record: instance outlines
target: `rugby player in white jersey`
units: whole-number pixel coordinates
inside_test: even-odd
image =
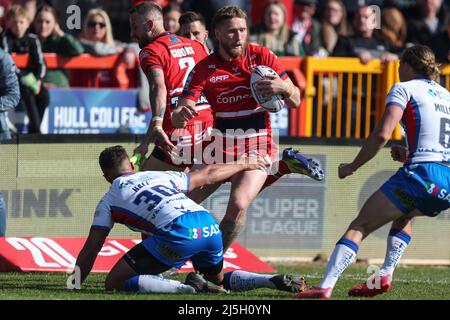
[[[237,291],[249,290],[257,288],[269,288],[292,292],[297,292],[305,288],[303,277],[292,275],[271,275],[251,273],[239,270],[223,274],[223,256],[221,232],[217,223],[208,211],[187,197],[185,193],[199,187],[223,181],[240,172],[265,169],[265,164],[261,157],[248,158],[240,163],[211,165],[190,173],[167,171],[163,172],[149,171],[136,173],[124,148],[119,145],[105,149],[100,155],[99,162],[105,178],[111,185],[110,189],[101,199],[96,209],[89,235],[76,261],[80,284],[86,279],[105,240],[115,223],[123,224],[132,230],[143,233],[150,236],[125,254],[116,264],[107,276],[105,286],[107,291],[153,292],[168,293],[223,292],[230,289]],[[209,282],[196,273],[190,273],[186,279],[186,283],[167,279],[157,275],[173,268],[181,268],[189,258],[192,261],[194,268],[203,274]],[[78,276],[72,275],[71,281],[75,281]]]
[[[408,147],[408,155],[404,166],[367,200],[356,219],[352,222],[342,238],[338,241],[329,261],[323,280],[318,286],[297,294],[296,298],[330,298],[334,287],[342,272],[355,260],[360,242],[377,229],[390,222],[395,221],[388,237],[385,261],[372,284],[363,283],[354,287],[348,292],[350,296],[374,296],[388,291],[392,285],[392,277],[394,270],[411,239],[411,230],[409,219],[416,216],[426,216],[433,217],[450,207],[450,93],[436,82],[439,77],[439,70],[433,53],[427,46],[414,46],[405,50],[401,58],[399,72],[401,82],[394,85],[387,97],[386,110],[382,119],[365,143],[353,162],[339,165],[339,177],[342,179],[354,173],[377,154],[389,140],[395,127],[401,121],[406,131]],[[394,159],[402,159],[401,151],[394,149],[392,155]]]

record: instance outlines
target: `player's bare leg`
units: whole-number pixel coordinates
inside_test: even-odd
[[[387,197],[384,193],[378,190],[365,203],[358,216],[350,225],[348,229],[343,236],[337,243],[328,263],[324,278],[318,286],[304,292],[296,295],[297,298],[329,298],[338,279],[345,269],[352,264],[356,257],[357,252],[359,248],[359,243],[371,233],[387,223],[405,217],[404,213],[397,208]],[[416,210],[408,216],[409,218],[421,214]]]
[[[404,216],[393,222],[387,239],[387,248],[384,262],[375,279],[369,279],[365,282],[357,285],[348,291],[349,296],[361,296],[370,297],[387,292],[391,288],[392,284],[393,273],[410,241],[412,232],[412,223],[411,225],[412,217]],[[370,282],[371,286],[368,286],[368,282]]]
[[[236,175],[231,178],[231,188],[230,197],[225,215],[220,224],[220,229],[222,232],[222,236],[224,251],[225,253],[232,243],[237,237],[245,221],[245,215],[248,207],[260,191],[266,179],[267,175],[260,171],[245,171],[247,172],[242,172]]]
[[[189,285],[181,282],[164,278],[158,275],[172,268],[161,262],[152,255],[144,248],[142,244],[139,244],[133,248],[123,257],[119,260],[110,272],[107,277],[105,284],[106,291],[110,292],[115,291],[122,291],[146,293],[195,293],[196,289]]]

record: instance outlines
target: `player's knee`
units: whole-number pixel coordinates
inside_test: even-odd
[[[229,203],[229,209],[227,213],[229,212],[228,216],[232,215],[234,219],[238,218],[244,215],[251,201],[245,197],[239,199],[235,199]]]
[[[372,223],[369,221],[365,221],[357,218],[350,224],[349,229],[350,230],[354,230],[358,231],[362,234],[362,238],[364,238],[368,236],[369,234],[375,230],[373,223]]]

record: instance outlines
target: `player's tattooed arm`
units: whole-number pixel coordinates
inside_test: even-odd
[[[148,146],[153,140],[158,140],[162,149],[167,152],[174,148],[174,146],[163,130],[162,127],[164,116],[166,109],[167,90],[166,88],[164,74],[162,70],[158,68],[150,69],[148,76],[150,101],[152,112],[152,119],[146,134],[140,145],[133,151],[136,153],[146,154],[148,150]]]

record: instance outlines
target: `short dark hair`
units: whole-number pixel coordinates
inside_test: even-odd
[[[179,20],[179,24],[182,25],[188,24],[191,23],[198,21],[204,26],[206,26],[204,17],[199,13],[197,12],[191,11],[187,11],[180,16]]]
[[[141,16],[144,17],[148,15],[149,14],[156,17],[160,17],[162,19],[163,15],[161,7],[155,3],[146,1],[130,9],[129,14],[137,13]]]
[[[213,30],[215,29],[221,24],[225,21],[234,18],[241,18],[247,20],[247,16],[245,12],[240,8],[236,6],[225,6],[217,11],[213,18],[212,26]]]
[[[110,169],[114,169],[120,167],[124,159],[128,158],[128,155],[126,151],[122,146],[118,145],[110,147],[109,147],[103,150],[100,155],[99,158],[99,164],[103,172],[104,171]]]

